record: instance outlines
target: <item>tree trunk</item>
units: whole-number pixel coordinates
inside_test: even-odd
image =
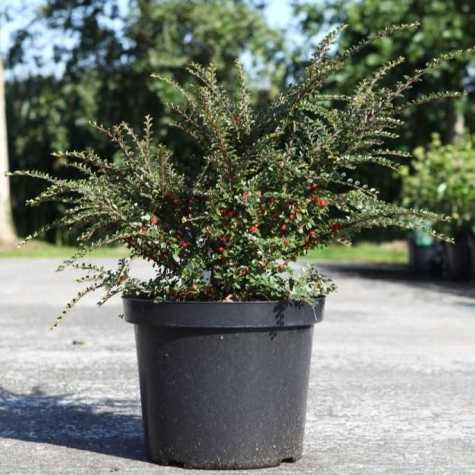
[[[454,138],[460,137],[464,135],[465,131],[465,117],[463,111],[459,110],[456,110],[456,117],[454,127]]]
[[[4,174],[9,170],[7,138],[4,83],[3,66],[1,58],[0,60],[0,244],[12,244],[16,242],[16,237],[13,225],[11,210],[9,180]]]

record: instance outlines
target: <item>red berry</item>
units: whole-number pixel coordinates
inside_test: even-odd
[[[321,198],[319,198],[318,201],[318,205],[321,207],[326,207],[328,204],[328,200]]]
[[[256,234],[258,231],[258,226],[256,225],[251,225],[253,226],[249,227],[248,231],[253,234]]]
[[[150,219],[150,224],[153,225],[157,225],[159,222],[158,217],[156,215],[152,215]]]
[[[310,230],[308,233],[308,238],[312,240],[313,240],[317,239],[318,235],[316,231],[314,230]]]
[[[287,232],[288,228],[289,227],[285,224],[283,224],[280,226],[280,230],[282,234],[285,234]]]
[[[225,249],[225,247],[224,246],[220,246],[216,248],[216,252],[220,254],[224,253]]]
[[[289,213],[288,218],[291,222],[295,217],[295,214],[293,213]]]
[[[183,240],[180,242],[180,246],[184,249],[188,248],[189,246],[190,248],[190,242]]]

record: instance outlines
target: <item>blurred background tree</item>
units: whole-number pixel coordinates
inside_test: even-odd
[[[2,57],[0,55],[0,244],[5,245],[11,245],[16,241],[16,237],[12,219],[10,192],[9,181],[5,174],[9,169],[9,165],[7,141],[6,116],[5,107],[5,87],[3,63]]]
[[[16,235],[13,223],[12,216],[9,180],[5,175],[9,170],[9,164],[7,134],[6,112],[5,103],[5,84],[4,69],[2,52],[0,49],[0,245],[11,245],[16,242]],[[0,33],[8,18],[7,9],[0,9]]]

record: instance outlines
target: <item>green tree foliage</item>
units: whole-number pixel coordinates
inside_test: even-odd
[[[97,109],[94,100],[97,84],[93,79],[88,80],[84,77],[81,83],[67,83],[58,78],[37,76],[9,82],[8,115],[10,119],[9,142],[12,158],[12,169],[35,168],[61,177],[76,176],[60,168],[58,163],[51,159],[51,151],[59,149],[85,147],[98,142],[87,126],[87,117],[94,117]],[[22,203],[33,192],[26,182],[12,180],[15,217],[18,230],[21,235],[27,235],[34,229],[57,217],[63,207],[52,204],[47,205],[38,210],[23,209]],[[51,231],[45,235],[51,241],[67,239],[67,233]]]
[[[311,37],[327,25],[344,24],[349,25],[341,37],[341,46],[351,45],[365,37],[369,32],[383,28],[389,24],[418,22],[421,26],[415,35],[402,32],[373,45],[364,52],[364,56],[356,55],[346,70],[343,77],[346,87],[350,88],[370,71],[382,65],[392,58],[403,57],[407,60],[389,75],[389,80],[404,74],[410,74],[411,70],[421,68],[435,56],[454,50],[472,48],[475,44],[475,34],[473,28],[475,21],[475,3],[455,0],[366,0],[362,1],[346,0],[327,0],[323,2],[297,2],[297,11],[304,16],[301,23],[303,31]],[[457,110],[462,114],[469,112],[462,101],[454,102],[448,101],[444,103],[421,108],[413,114],[409,114],[401,143],[410,148],[430,142],[432,133],[438,132],[444,141],[451,141],[456,130]],[[470,94],[469,101],[473,101],[475,90],[474,78],[469,68],[474,56],[464,56],[456,59],[446,64],[422,83],[415,86],[409,98],[435,90],[464,90]]]
[[[420,26],[415,35],[402,31],[372,44],[354,56],[345,69],[335,80],[334,87],[337,92],[349,92],[368,74],[394,58],[404,57],[405,61],[388,73],[387,80],[391,82],[404,75],[410,75],[412,70],[423,68],[433,57],[448,51],[473,47],[475,43],[475,2],[454,0],[326,0],[319,2],[304,0],[294,2],[296,11],[301,17],[301,28],[307,44],[311,44],[311,39],[332,26],[344,24],[349,25],[340,38],[340,47],[347,47],[361,40],[370,32],[383,28],[389,24],[420,22]],[[454,101],[443,101],[416,108],[408,108],[404,116],[405,124],[401,131],[401,137],[393,143],[402,150],[410,152],[416,147],[428,145],[434,132],[438,132],[444,142],[448,142],[466,126],[473,127],[474,121],[472,105],[475,99],[474,78],[470,68],[474,56],[465,55],[450,61],[427,77],[425,81],[416,84],[406,97],[410,100],[434,90],[465,90],[467,97]],[[361,178],[373,185],[384,182],[385,198],[394,202],[399,198],[400,184],[389,172],[377,171],[368,166],[361,169]],[[299,60],[294,67],[299,71]]]
[[[413,174],[406,166],[402,171],[403,179],[403,200],[406,205],[420,208],[428,208],[444,214],[451,217],[451,222],[439,223],[439,229],[457,236],[463,232],[475,233],[475,137],[459,137],[451,144],[443,145],[439,136],[435,135],[431,144],[426,148],[420,147],[416,149]]]
[[[295,276],[288,264],[314,246],[324,247],[333,242],[348,242],[354,232],[377,227],[395,226],[432,232],[430,223],[441,218],[428,211],[407,209],[380,200],[379,191],[353,179],[355,172],[364,164],[398,170],[396,159],[405,154],[386,146],[386,140],[397,138],[401,112],[406,104],[405,94],[426,75],[457,54],[433,60],[424,68],[390,85],[382,85],[387,75],[401,60],[392,61],[364,79],[349,95],[329,95],[324,92],[327,79],[342,70],[347,60],[365,46],[366,41],[335,55],[328,54],[339,31],[334,31],[318,46],[301,81],[285,91],[260,111],[252,107],[242,68],[238,68],[241,86],[238,98],[218,81],[217,68],[192,65],[187,70],[198,82],[185,88],[167,76],[158,78],[179,93],[185,100],[170,105],[178,128],[195,143],[194,167],[186,166],[175,153],[153,136],[151,119],[147,116],[142,134],[138,135],[125,122],[110,128],[94,126],[118,148],[120,159],[112,163],[93,150],[58,152],[57,158],[80,172],[82,179],[59,179],[37,171],[17,171],[15,175],[41,179],[48,187],[28,204],[34,206],[53,200],[64,204],[66,212],[52,227],[79,228],[82,251],[66,264],[87,271],[82,281],[90,283],[68,306],[65,312],[84,295],[100,288],[106,290],[100,304],[118,292],[160,300],[216,300],[220,301],[277,300],[311,301],[333,288],[326,279],[314,273]],[[115,271],[77,261],[88,252],[103,245],[126,244],[132,258],[139,257],[152,262],[155,277],[145,283],[128,275],[129,260],[120,260]],[[387,29],[369,38],[372,42],[401,30],[414,30],[414,24]]]
[[[99,118],[108,125],[124,120],[136,127],[140,125],[145,114],[153,113],[157,130],[163,140],[185,163],[194,152],[194,143],[170,127],[170,119],[164,106],[166,102],[179,100],[175,90],[165,84],[159,84],[151,79],[151,73],[159,73],[184,85],[194,80],[185,69],[191,62],[203,65],[216,64],[218,78],[236,92],[238,82],[233,63],[244,54],[262,80],[278,73],[278,52],[282,52],[282,38],[264,22],[261,9],[251,3],[238,0],[212,0],[204,2],[195,0],[132,0],[127,11],[122,11],[118,0],[46,0],[34,22],[16,33],[16,39],[9,53],[9,66],[14,72],[18,65],[35,62],[42,74],[14,77],[9,85],[8,105],[10,149],[13,169],[35,168],[72,177],[78,176],[58,169],[50,157],[52,150],[59,149],[93,147],[111,158],[113,149],[100,135],[86,127],[87,119]],[[29,190],[19,182],[14,182],[15,219],[22,234],[30,233],[35,225],[47,222],[62,211],[52,203],[33,213],[25,213],[19,205],[27,196]],[[49,231],[48,240],[68,239],[68,234]],[[48,65],[50,46],[55,66]]]

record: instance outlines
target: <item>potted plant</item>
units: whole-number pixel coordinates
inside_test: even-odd
[[[409,266],[412,271],[419,274],[429,274],[440,273],[442,270],[442,250],[443,248],[440,242],[433,238],[430,234],[417,230],[409,234],[408,238],[409,258]]]
[[[148,456],[155,462],[203,468],[251,468],[276,465],[301,458],[313,325],[321,319],[325,297],[334,285],[312,268],[299,274],[290,264],[309,249],[337,242],[348,243],[352,233],[369,228],[391,226],[425,230],[436,236],[429,224],[438,217],[429,211],[406,209],[379,199],[378,192],[350,176],[362,164],[399,168],[394,159],[406,155],[383,144],[386,139],[396,136],[403,94],[439,64],[437,59],[392,87],[379,85],[386,72],[400,64],[402,59],[387,64],[363,81],[351,95],[326,95],[322,89],[326,78],[342,69],[351,54],[399,29],[414,29],[414,25],[388,29],[337,55],[330,48],[339,31],[329,34],[316,50],[302,81],[287,89],[263,111],[253,110],[242,72],[241,96],[235,100],[218,82],[213,67],[190,66],[189,73],[196,78],[196,86],[187,90],[163,77],[183,94],[187,104],[172,104],[180,128],[196,142],[196,152],[186,163],[153,138],[151,117],[146,117],[143,134],[137,135],[126,123],[112,127],[94,126],[117,145],[121,157],[114,162],[98,156],[93,150],[60,152],[54,155],[83,174],[81,179],[61,179],[33,171],[19,171],[12,174],[46,180],[48,188],[28,203],[33,206],[52,199],[65,204],[66,212],[53,226],[81,228],[79,253],[62,265],[86,271],[82,280],[89,283],[58,316],[54,327],[81,297],[102,288],[105,292],[100,305],[117,293],[123,296],[126,320],[135,324],[142,405]],[[125,245],[132,258],[146,259],[154,269],[154,278],[144,281],[129,275],[129,258],[119,260],[116,268],[110,269],[81,260],[90,250],[113,244]]]
[[[438,274],[442,272],[443,265],[442,258],[444,248],[441,242],[436,240],[430,234],[417,230],[410,233],[407,242],[409,250],[409,266],[412,271],[418,274]]]
[[[459,137],[451,144],[442,144],[439,135],[434,135],[432,142],[427,150],[421,147],[415,150],[415,158],[412,171],[407,167],[402,170],[403,180],[403,194],[404,204],[421,208],[430,208],[451,218],[436,225],[438,231],[454,236],[455,244],[446,243],[444,247],[444,259],[449,276],[455,279],[469,279],[475,275],[475,254],[473,248],[473,242],[475,227],[475,139],[471,137]]]

